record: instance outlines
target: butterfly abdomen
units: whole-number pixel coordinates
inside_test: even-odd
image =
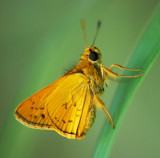
[[[88,115],[86,119],[86,127],[85,128],[86,132],[90,129],[94,122],[96,115],[96,110],[95,106],[93,106],[89,108]]]

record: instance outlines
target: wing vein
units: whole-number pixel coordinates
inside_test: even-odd
[[[87,94],[86,96],[87,92],[87,89],[85,92],[85,96],[83,104],[83,108],[81,114],[81,115],[77,128],[76,135],[78,135],[78,129],[81,121],[84,108],[85,100],[86,102],[86,98]],[[88,88],[88,87],[87,86],[87,88]]]

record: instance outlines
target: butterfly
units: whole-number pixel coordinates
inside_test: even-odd
[[[131,76],[119,75],[113,72],[112,69],[114,67],[135,71],[139,71],[142,69],[132,69],[126,68],[116,64],[112,64],[109,69],[103,66],[101,60],[101,52],[97,47],[93,46],[95,42],[87,49],[85,30],[85,24],[82,20],[82,26],[84,35],[85,45],[85,50],[83,54],[81,54],[81,58],[77,65],[71,70],[65,74],[56,81],[29,97],[18,106],[15,111],[15,116],[18,121],[23,124],[29,127],[33,128],[50,130],[54,130],[64,137],[71,139],[79,139],[83,138],[91,127],[94,121],[96,114],[96,108],[99,107],[103,109],[106,115],[108,120],[112,123],[114,129],[115,126],[113,120],[110,114],[98,96],[100,94],[104,92],[104,86],[107,82],[110,75],[116,78],[119,77],[137,77],[143,75],[141,74]],[[95,41],[98,32],[101,24],[102,23],[98,22],[96,34],[94,40]]]

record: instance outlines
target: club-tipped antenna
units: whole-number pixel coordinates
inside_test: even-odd
[[[97,37],[99,31],[101,26],[101,21],[98,21],[97,23],[97,27],[96,32],[92,45],[93,46]]]
[[[87,48],[87,41],[85,28],[85,24],[84,20],[81,20],[81,22],[83,33],[85,45],[85,48]]]

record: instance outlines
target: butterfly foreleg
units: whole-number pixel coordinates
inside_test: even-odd
[[[124,69],[134,71],[141,71],[143,69],[132,69],[120,66],[121,65],[116,64],[112,64],[109,68],[110,71],[113,67],[118,67],[120,69]]]
[[[115,64],[115,65],[113,63],[113,66],[111,64],[112,67],[111,67],[108,69],[103,66],[102,67],[103,71],[107,73],[105,74],[108,74],[114,76],[114,78],[121,77],[128,77],[129,78],[142,76],[144,74],[142,73],[143,74],[133,75],[119,75],[115,73],[112,71],[111,72],[111,68],[114,66],[116,65],[117,67],[119,66],[119,68],[124,69],[126,69],[136,71],[135,69],[130,69],[122,67],[118,65]],[[138,71],[142,70],[140,69],[136,70]]]

